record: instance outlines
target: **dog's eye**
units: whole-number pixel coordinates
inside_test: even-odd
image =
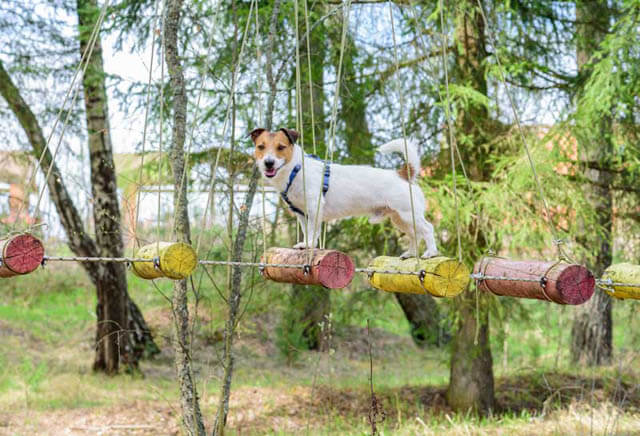
[[[286,149],[286,146],[282,145],[279,145],[277,148],[278,151],[282,151]]]
[[[260,150],[264,150],[265,148],[266,147],[262,144],[261,144],[257,146],[257,149]]]

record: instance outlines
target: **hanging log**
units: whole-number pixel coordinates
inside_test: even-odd
[[[635,265],[626,263],[612,265],[606,269],[603,275],[600,287],[608,294],[613,297],[620,299],[640,299],[640,265]],[[610,282],[613,284],[606,284]],[[621,285],[626,284],[627,286]]]
[[[180,280],[189,277],[198,265],[197,255],[194,249],[188,244],[179,242],[157,242],[141,247],[137,252],[135,258],[154,260],[151,262],[134,262],[132,266],[132,270],[135,275],[144,279],[154,279],[163,277],[175,280]]]
[[[0,278],[5,278],[14,276],[27,274],[35,270],[41,265],[44,255],[44,247],[41,241],[31,234],[26,233],[0,239]]]
[[[369,281],[373,287],[389,292],[403,293],[424,294],[428,293],[437,297],[454,297],[461,293],[467,286],[469,282],[469,269],[463,264],[456,260],[444,257],[435,257],[427,259],[410,258],[405,260],[395,257],[382,256],[374,259],[370,264],[368,269],[379,271],[393,271],[414,272],[420,274],[397,274],[378,272],[369,273]]]
[[[309,285],[321,285],[330,289],[337,289],[346,287],[352,280],[355,270],[354,264],[350,257],[339,251],[314,249],[309,262],[309,254],[307,250],[271,247],[261,258],[261,262],[267,264],[296,265],[308,265],[308,268],[298,267],[300,268],[265,266],[262,270],[263,277],[276,282]]]
[[[595,287],[595,279],[593,275],[585,266],[563,262],[541,261],[518,261],[494,257],[484,257],[474,265],[474,274],[480,290],[493,293],[500,296],[508,296],[544,300],[560,304],[579,305],[589,300],[593,294]]]

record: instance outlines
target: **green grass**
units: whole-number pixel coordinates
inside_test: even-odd
[[[576,370],[569,362],[568,349],[573,308],[532,301],[496,300],[491,323],[491,345],[497,379],[496,396],[501,403],[514,406],[495,417],[484,420],[446,412],[442,397],[449,375],[449,349],[416,349],[408,337],[408,325],[392,294],[364,290],[358,281],[349,290],[332,292],[333,350],[324,354],[302,351],[289,366],[274,344],[278,320],[288,304],[288,287],[264,282],[256,277],[253,293],[244,295],[243,306],[249,303],[238,329],[236,367],[233,383],[231,434],[265,434],[299,434],[309,420],[312,434],[363,435],[371,431],[365,417],[369,398],[369,358],[366,346],[366,325],[368,319],[374,331],[373,352],[375,390],[388,416],[378,427],[387,434],[464,434],[469,429],[480,434],[498,434],[504,428],[537,431],[529,425],[547,407],[552,407],[545,414],[553,425],[548,434],[564,434],[563,420],[578,425],[575,417],[601,416],[604,423],[611,412],[606,404],[617,404],[615,394],[621,383],[627,388],[638,384],[637,354],[640,344],[638,306],[634,301],[614,302],[614,347],[617,362],[609,368]],[[163,353],[155,360],[141,363],[144,377],[127,375],[111,378],[91,373],[95,292],[80,267],[54,267],[23,277],[0,281],[0,420],[3,410],[23,411],[43,418],[54,412],[70,417],[76,409],[91,414],[139,412],[142,418],[155,409],[177,421],[179,404],[170,344],[171,328],[169,304],[172,283],[160,280],[157,287],[129,274],[129,291],[151,324]],[[201,284],[200,319],[194,352],[195,368],[205,416],[212,417],[219,394],[221,369],[215,362],[222,349],[217,334],[224,324],[226,307],[206,276]],[[632,430],[638,394],[633,394],[621,410],[620,422]],[[600,394],[598,401],[578,403],[578,393],[571,390],[573,385],[581,385],[583,400]],[[225,283],[225,270],[212,272],[217,283]],[[278,428],[278,424],[296,423],[297,430]],[[440,300],[440,308],[446,313],[453,303]],[[253,410],[261,415],[255,419],[246,414]],[[593,378],[599,381],[596,390],[591,388]],[[14,434],[30,434],[26,427]]]

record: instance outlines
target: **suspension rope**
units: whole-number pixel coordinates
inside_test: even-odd
[[[40,190],[34,214],[34,218],[39,215],[40,207],[44,192],[51,174],[54,163],[64,137],[64,135],[68,126],[72,111],[71,109],[75,104],[79,93],[80,87],[76,86],[75,90],[64,121],[62,130],[57,144],[52,155],[51,161],[45,176],[45,179],[42,187]],[[84,65],[82,71],[83,77],[86,72],[99,35],[99,30],[105,18],[108,5],[111,1],[107,0],[103,6],[102,10],[94,27],[94,31],[91,36],[87,47],[85,51],[86,56]],[[49,147],[49,142],[53,135],[53,128],[41,157],[41,161]],[[61,108],[61,111],[65,108]]]
[[[439,0],[440,16],[441,27],[442,31],[441,35],[442,51],[442,60],[445,77],[446,101],[445,110],[448,128],[448,134],[450,150],[450,154],[455,210],[455,217],[457,240],[457,253],[459,262],[462,262],[462,252],[460,222],[459,203],[458,199],[456,173],[455,156],[455,152],[454,148],[455,138],[453,133],[450,96],[448,69],[448,58],[447,53],[448,39],[445,30],[444,9],[443,0]]]
[[[73,90],[75,91],[64,122],[64,127],[58,144],[52,157],[52,161],[48,170],[43,186],[40,191],[39,196],[39,202],[47,183],[52,166],[63,136],[70,117],[71,109],[75,103],[80,88],[75,85],[81,69],[84,74],[88,65],[88,61],[93,51],[102,22],[104,19],[109,1],[106,1],[102,8],[101,13],[92,31],[87,45],[75,70],[71,83],[67,89],[61,106],[58,112],[53,125],[39,159],[34,170],[30,175],[27,185],[27,196],[29,188],[35,181],[38,171],[41,166],[52,139],[54,133],[61,119],[66,105]],[[15,231],[18,222],[26,203],[24,200],[20,205],[16,218],[10,230]],[[37,207],[33,217],[37,218],[38,212]]]
[[[152,36],[151,49],[148,79],[143,131],[141,158],[140,166],[138,176],[138,187],[142,186],[142,180],[145,157],[145,150],[147,135],[150,106],[151,90],[154,60],[154,56],[156,40],[156,34],[155,30],[158,23],[158,1],[156,1],[154,12],[155,19],[150,25]],[[132,244],[132,254],[135,254],[136,245],[140,245],[137,236],[137,226],[139,217],[140,201],[141,195],[136,187],[135,214],[133,225],[133,234],[134,244]],[[160,154],[159,159],[163,158]]]
[[[165,34],[166,0],[163,1],[161,28],[161,48],[160,65],[161,69],[160,88],[160,110],[159,114],[160,118],[159,123],[159,154],[157,170],[158,174],[157,205],[156,228],[156,249],[159,253],[160,234],[161,210],[162,167],[163,159],[163,141],[164,133],[163,129],[164,115],[164,97],[165,75]]]
[[[209,192],[205,209],[202,219],[201,229],[198,235],[196,246],[196,252],[198,251],[200,246],[205,227],[207,215],[208,215],[210,205],[214,200],[216,175],[219,164],[222,149],[221,145],[217,151],[214,166],[211,175],[211,179],[208,190]],[[235,97],[238,72],[239,68],[234,68],[231,80],[231,87],[229,91],[229,96],[227,103],[223,125],[222,134],[223,142],[226,135],[227,129],[231,112],[232,103]],[[242,40],[239,54],[236,60],[238,62],[242,58],[248,34],[248,29],[251,19],[251,13],[253,10],[255,0],[251,1],[250,11]],[[235,134],[235,132],[231,132],[231,134]],[[234,189],[232,185],[230,189]]]
[[[487,31],[487,35],[494,49],[496,62],[498,66],[499,76],[504,87],[511,107],[520,137],[525,149],[527,157],[539,195],[542,201],[547,218],[547,223],[553,238],[553,242],[556,247],[559,259],[568,259],[561,246],[562,240],[559,236],[553,223],[549,205],[542,185],[539,179],[526,137],[516,107],[512,94],[509,89],[506,79],[503,65],[498,54],[496,42],[485,14],[481,0],[476,0],[478,7],[480,13]]]
[[[296,84],[296,126],[300,134],[300,146],[302,153],[301,160],[303,195],[303,206],[305,211],[307,211],[307,216],[303,218],[305,245],[306,248],[312,248],[306,250],[307,259],[307,263],[311,263],[313,247],[309,247],[309,224],[307,203],[306,172],[304,145],[304,132],[302,114],[301,77],[300,70],[301,66],[300,57],[299,15],[298,0],[294,0],[294,12],[296,47],[296,72],[295,76]],[[315,242],[315,222],[314,225],[314,231],[312,241]],[[301,220],[296,216],[298,223]]]
[[[396,77],[396,92],[398,95],[400,105],[401,115],[400,113],[402,131],[404,144],[405,159],[405,163],[409,169],[408,174],[409,193],[411,209],[412,222],[414,235],[415,253],[415,257],[419,259],[419,242],[417,236],[417,231],[413,193],[411,178],[416,176],[411,173],[411,167],[409,163],[407,138],[406,137],[406,127],[404,117],[404,113],[405,103],[403,93],[401,92],[399,80]],[[394,51],[394,59],[396,70],[396,74],[399,70],[399,62],[394,19],[393,14],[393,5],[391,1],[388,1]]]
[[[308,5],[308,1],[304,0],[305,27],[306,35],[307,63],[310,106],[312,142],[313,152],[315,154],[317,154],[317,147],[315,130],[314,97],[312,76],[311,67],[310,32],[309,20]]]
[[[333,158],[335,145],[337,118],[337,108],[340,94],[345,46],[352,0],[347,0],[343,9],[343,17],[341,37],[340,54],[339,58],[332,110],[329,135],[329,147],[325,147],[325,155],[324,157],[325,165],[333,163]],[[323,192],[324,171],[321,171],[321,179],[320,188],[318,192],[318,199],[314,224],[314,232],[313,239],[315,240],[319,217],[320,205],[323,199]],[[323,249],[326,245],[326,234],[327,228],[325,224],[321,246]],[[321,221],[320,226],[323,226]]]

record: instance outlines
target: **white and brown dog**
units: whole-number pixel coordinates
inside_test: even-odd
[[[403,258],[415,256],[418,249],[416,239],[425,241],[427,247],[422,258],[435,257],[438,253],[435,240],[433,225],[425,219],[425,200],[420,188],[414,184],[412,191],[415,214],[416,238],[414,237],[411,200],[409,193],[410,183],[414,183],[420,168],[420,162],[415,141],[407,140],[406,146],[408,157],[406,167],[396,171],[358,165],[328,164],[313,156],[306,155],[296,143],[298,132],[285,128],[272,133],[259,127],[250,133],[255,146],[256,163],[267,184],[278,190],[283,199],[297,216],[303,230],[304,240],[293,247],[297,248],[316,247],[320,233],[321,222],[353,216],[367,215],[371,223],[378,223],[388,216],[397,228],[408,235],[411,242],[410,249],[403,254]],[[396,139],[382,146],[378,150],[383,153],[398,152],[405,155],[405,144],[403,139]]]

